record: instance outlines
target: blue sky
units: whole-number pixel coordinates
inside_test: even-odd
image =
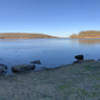
[[[44,33],[48,34],[55,35],[67,36],[73,33],[78,33],[79,31],[86,30],[100,30],[100,0],[0,0],[0,32],[37,32]]]

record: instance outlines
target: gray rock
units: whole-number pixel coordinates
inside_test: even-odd
[[[40,60],[34,60],[36,61],[32,61],[29,63],[36,64],[41,64]]]
[[[6,73],[8,68],[6,65],[2,64],[0,64],[0,74]]]
[[[24,72],[28,71],[33,70],[35,69],[35,65],[24,64],[22,65],[17,65],[12,67],[12,72]]]

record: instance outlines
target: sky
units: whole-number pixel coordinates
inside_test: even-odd
[[[26,32],[35,33],[33,32],[39,33],[43,33],[52,35],[63,36],[68,36],[74,33],[77,33],[81,31],[88,30],[100,30],[100,0],[0,0],[0,32]]]

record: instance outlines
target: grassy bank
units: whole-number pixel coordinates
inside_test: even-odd
[[[100,100],[100,62],[92,61],[84,61],[83,63],[79,64],[77,64],[65,65],[60,68],[56,69],[42,71],[19,74],[11,76],[1,76],[0,79],[0,100],[8,100],[9,97],[9,100]]]

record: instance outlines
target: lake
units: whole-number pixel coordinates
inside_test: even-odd
[[[85,59],[100,59],[100,54],[99,56],[100,50],[100,40],[98,39],[80,39],[82,40],[74,39],[18,39],[16,40],[12,39],[2,40],[1,38],[0,43],[0,63],[5,64],[9,66],[9,68],[14,65],[23,64],[28,64],[31,62],[29,61],[40,60],[43,66],[50,67],[56,67],[60,65],[66,64],[70,64],[71,63],[75,60],[74,57],[75,55],[82,54],[85,56]]]

